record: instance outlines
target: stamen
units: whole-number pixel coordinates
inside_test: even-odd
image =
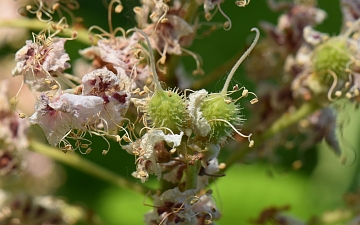
[[[120,1],[121,0],[112,0],[109,5],[108,10],[108,24],[110,32],[110,34],[113,34],[112,17],[111,19],[112,13],[112,8],[115,3],[119,3],[118,4],[115,8],[115,12],[118,13],[120,13],[122,9],[122,5]],[[120,9],[119,7],[120,5]]]
[[[332,102],[335,100],[335,99],[331,97],[332,93],[336,87],[338,78],[337,79],[337,75],[332,70],[328,70],[330,71],[326,71],[333,77],[334,80],[327,94],[328,100]]]
[[[224,30],[227,31],[231,29],[232,25],[231,19],[223,12],[220,6],[222,1],[219,1],[218,5],[217,3],[219,11],[227,20],[228,21],[224,23],[223,26]]]
[[[195,53],[191,51],[181,47],[181,51],[182,51],[190,55],[194,58],[195,61],[197,66],[196,70],[193,71],[193,75],[203,75],[204,73],[205,72],[201,69],[202,65],[202,60],[200,56]]]
[[[154,81],[155,86],[155,90],[162,90],[161,84],[160,84],[156,70],[155,63],[155,61],[151,45],[146,33],[143,31],[137,28],[132,28],[134,29],[130,29],[128,32],[132,30],[134,30],[142,35],[145,39],[147,43],[148,47],[150,61],[150,65],[152,70]]]
[[[226,120],[222,119],[211,119],[213,120],[209,120],[209,122],[214,121],[218,121],[223,122],[229,125],[234,131],[235,132],[242,137],[247,138],[248,138],[249,143],[249,147],[252,147],[254,145],[254,141],[252,140],[251,139],[252,134],[250,133],[249,135],[245,135],[238,131],[231,123]]]

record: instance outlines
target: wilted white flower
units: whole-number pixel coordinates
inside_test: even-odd
[[[200,107],[204,99],[208,96],[208,92],[206,90],[202,89],[203,90],[200,90],[190,94],[189,96],[188,109],[190,117],[194,126],[194,130],[195,134],[199,134],[200,136],[205,137],[208,135],[211,130],[211,126],[210,125],[202,115],[202,113],[200,109]]]
[[[160,179],[161,177],[161,167],[157,164],[161,161],[160,159],[164,154],[169,155],[169,154],[165,148],[157,146],[156,147],[157,143],[161,143],[164,141],[172,148],[178,147],[180,145],[183,134],[183,131],[179,134],[164,134],[164,131],[152,129],[147,132],[142,138],[133,143],[129,145],[124,147],[127,151],[139,157],[137,159],[138,162],[137,167],[137,171],[132,174],[135,177],[139,179],[144,183],[148,178],[149,173],[154,174]]]
[[[53,38],[51,44],[47,45],[43,43],[34,42],[30,40],[26,40],[26,45],[17,52],[15,56],[16,66],[12,72],[13,76],[22,75],[24,78],[24,82],[29,85],[31,89],[36,90],[50,90],[51,84],[44,81],[48,80],[53,81],[52,75],[56,76],[58,72],[62,74],[65,69],[70,68],[70,64],[68,62],[70,59],[68,55],[65,51],[64,46],[66,39],[62,38]]]
[[[130,82],[128,77],[123,73],[117,76],[112,72],[105,68],[101,69],[95,70],[87,74],[82,78],[83,86],[82,94],[88,96],[97,96],[103,99],[103,108],[98,116],[103,120],[101,122],[105,123],[106,130],[111,130],[116,129],[118,125],[122,120],[128,109],[130,102]],[[119,68],[119,71],[123,71],[123,69]]]
[[[159,196],[155,195],[153,196],[154,200],[154,210],[146,214],[145,215],[145,222],[147,225],[160,224],[173,225],[180,224],[195,225],[199,225],[212,224],[212,219],[219,219],[221,215],[217,208],[213,198],[212,197],[210,192],[200,196],[195,196],[195,190],[187,190],[182,192],[177,188],[167,190]]]
[[[65,93],[57,95],[51,99],[43,93],[36,105],[36,112],[29,118],[31,123],[40,125],[44,132],[50,144],[54,146],[58,144],[61,140],[65,138],[68,132],[73,128],[78,129],[87,130],[87,126],[92,120],[103,108],[103,102],[102,98],[95,96],[84,96]]]
[[[93,60],[93,65],[97,68],[101,68],[105,66],[110,69],[116,74],[121,74],[124,70],[125,73],[137,86],[142,87],[147,81],[150,77],[149,67],[145,65],[140,62],[142,58],[138,56],[140,46],[138,34],[134,33],[127,39],[123,37],[118,37],[107,39],[102,39],[98,41],[98,46],[93,46],[80,51],[80,54],[86,58]]]

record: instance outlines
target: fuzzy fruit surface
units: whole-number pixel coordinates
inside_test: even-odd
[[[329,70],[334,72],[340,80],[347,80],[347,74],[345,71],[347,64],[350,60],[351,53],[347,46],[346,39],[341,38],[333,38],[322,44],[316,48],[313,57],[314,72],[320,80],[329,84],[332,84],[333,80],[332,76],[326,71],[330,71]]]
[[[185,103],[183,98],[176,93],[172,91],[167,91],[159,90],[161,91],[156,91],[148,103],[148,107],[147,111],[150,118],[154,127],[165,127],[170,129],[174,132],[182,131],[186,127],[184,127],[187,120],[187,113]]]
[[[240,125],[241,117],[240,110],[236,104],[232,102],[226,104],[225,100],[229,100],[229,98],[222,95],[223,94],[217,93],[219,94],[212,94],[202,103],[201,108],[202,113],[204,118],[207,120],[211,127],[211,131],[210,136],[211,140],[215,143],[223,142],[226,138],[231,136],[234,130],[226,123],[218,119],[227,121],[234,126]]]

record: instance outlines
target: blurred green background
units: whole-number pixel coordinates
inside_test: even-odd
[[[215,222],[220,225],[239,224],[249,224],[249,220],[257,218],[260,212],[266,207],[290,205],[292,209],[288,213],[306,220],[327,210],[333,210],[342,205],[342,195],[347,192],[357,190],[359,183],[359,160],[355,160],[354,152],[358,152],[359,140],[358,136],[360,123],[358,113],[352,106],[344,106],[344,118],[350,118],[351,122],[344,128],[341,140],[342,149],[349,158],[348,165],[342,165],[339,160],[324,142],[307,151],[303,156],[308,163],[305,168],[297,171],[292,170],[290,166],[293,160],[299,156],[288,152],[279,150],[279,154],[283,156],[283,160],[276,164],[265,162],[242,164],[236,165],[226,172],[226,176],[217,180],[211,187],[214,191],[217,203],[222,213],[222,219]],[[132,225],[143,224],[143,214],[153,208],[143,205],[144,197],[134,192],[116,187],[64,165],[66,172],[66,180],[63,186],[55,194],[64,197],[71,203],[84,205],[90,210],[98,214],[106,225]],[[231,18],[233,25],[231,31],[217,30],[210,36],[200,39],[196,39],[190,49],[202,56],[205,75],[212,71],[238,53],[245,50],[247,45],[251,43],[254,36],[250,29],[258,26],[259,21],[266,21],[276,24],[279,14],[269,10],[265,0],[252,0],[250,4],[244,8],[236,7],[233,0],[226,0],[222,5],[223,11]],[[127,154],[116,143],[112,144],[111,149],[105,157],[100,153],[106,143],[100,138],[95,139],[92,154],[82,156],[123,176],[131,179],[131,173],[135,170],[134,157]],[[85,26],[98,25],[108,31],[107,18],[107,10],[100,0],[78,0],[81,8],[73,13],[77,16],[83,17]],[[332,35],[338,34],[341,26],[341,15],[338,1],[332,0],[318,0],[319,8],[324,9],[328,14],[327,20],[317,29]],[[123,0],[124,10],[120,15],[113,15],[113,26],[121,26],[126,29],[134,26],[133,12],[132,8],[138,4],[134,0]],[[78,50],[85,47],[76,42],[68,42],[66,47],[72,59],[79,58]],[[235,78],[238,82],[247,86],[249,90],[256,85],[251,83],[244,73],[242,65]],[[191,57],[184,57],[182,62],[189,75],[195,67],[195,63]],[[211,91],[216,91],[221,88],[226,78],[226,74],[219,80],[206,88]],[[212,21],[226,21],[218,12]],[[156,180],[150,180],[147,184],[156,187]],[[203,77],[195,77],[189,76],[189,79],[206,79]],[[251,116],[251,112],[244,109],[244,113]],[[133,179],[134,183],[141,181]]]

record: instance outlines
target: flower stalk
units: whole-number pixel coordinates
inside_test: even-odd
[[[65,154],[58,149],[51,147],[36,140],[32,139],[30,142],[30,149],[35,152],[45,155],[57,161],[83,172],[93,176],[99,179],[110,183],[122,188],[130,190],[143,195],[146,195],[151,189],[134,182],[128,180],[124,178],[119,176],[113,172],[102,167],[76,154]]]
[[[299,109],[292,113],[286,112],[277,120],[264,132],[260,135],[255,135],[254,140],[254,148],[246,148],[241,151],[235,151],[231,154],[226,162],[226,168],[224,168],[224,171],[229,168],[235,163],[239,162],[242,159],[249,153],[255,149],[257,145],[258,146],[262,144],[267,140],[272,137],[281,132],[292,125],[321,108],[321,106],[314,102],[305,102]]]
[[[39,31],[43,30],[45,26],[44,22],[42,22],[36,19],[13,19],[9,20],[0,20],[0,27],[24,28],[29,29],[35,31]],[[92,43],[89,38],[89,34],[86,29],[82,28],[76,28],[77,36],[74,40],[82,43],[86,45],[91,45]],[[66,37],[71,37],[73,33],[68,30],[64,30],[58,34],[61,36]]]

